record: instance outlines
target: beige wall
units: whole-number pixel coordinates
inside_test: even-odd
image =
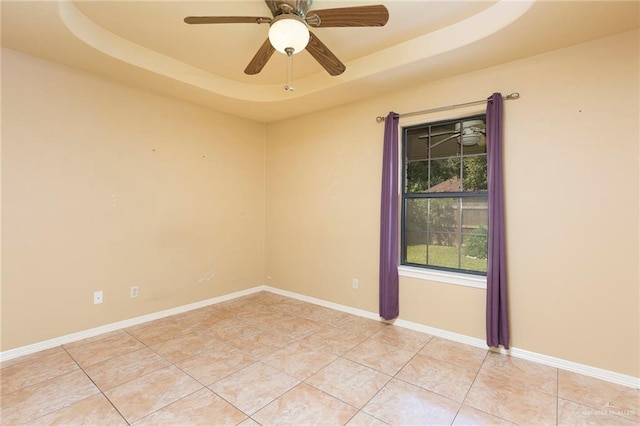
[[[484,98],[495,91],[521,93],[522,99],[505,103],[505,163],[512,346],[633,376],[640,377],[639,211],[638,32],[633,32],[293,119],[264,126],[130,88],[9,51],[3,51],[2,110],[2,350],[264,284],[369,311],[377,312],[379,190],[382,128],[374,118],[391,110],[403,112]],[[484,339],[484,290],[401,278],[401,319]],[[477,112],[471,109],[401,120],[401,125]],[[104,290],[105,303],[92,305],[92,292]],[[127,297],[131,285],[141,286],[138,300]],[[359,278],[360,289],[352,290],[351,279]],[[211,270],[215,276],[201,281]]]
[[[254,287],[264,282],[264,125],[230,116],[106,81],[100,78],[8,50],[2,51],[2,228],[2,351],[74,332]],[[93,305],[94,290],[104,291],[104,304]],[[129,286],[139,286],[139,298],[129,299]]]
[[[267,236],[266,265],[267,283],[287,290],[370,311],[377,311],[379,193],[383,128],[374,118],[391,110],[405,112],[485,98],[495,91],[521,93],[521,100],[505,102],[505,162],[509,297],[513,347],[638,377],[640,373],[640,288],[638,272],[639,140],[638,32],[632,32],[394,93],[267,126]],[[484,290],[403,278],[400,279],[401,319],[484,339]],[[468,109],[421,117],[423,122],[477,111]],[[403,126],[422,120],[413,117],[400,120]],[[351,278],[360,279],[360,289],[351,289]]]

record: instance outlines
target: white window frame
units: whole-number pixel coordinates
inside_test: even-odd
[[[406,265],[398,265],[398,272],[399,276],[448,284],[451,284],[482,289],[486,289],[486,276],[439,270],[414,267]]]
[[[398,276],[446,284],[456,285],[474,288],[486,289],[487,277],[482,275],[469,274],[460,272],[446,271],[402,265],[399,257],[398,262]],[[437,121],[454,120],[462,117],[486,113],[485,107],[472,106],[458,109],[455,111],[446,111],[430,114],[428,120],[424,118],[414,117],[407,119],[400,118],[400,122],[398,128],[398,141],[402,140],[403,128],[422,124],[428,121]],[[400,142],[398,146],[399,153],[398,158],[400,163],[398,169],[398,180],[399,210],[402,202],[402,164],[403,160],[402,145]],[[398,215],[400,219],[398,222],[398,236],[401,232],[401,226],[402,216]],[[400,242],[399,240],[398,245],[399,252],[401,252]]]

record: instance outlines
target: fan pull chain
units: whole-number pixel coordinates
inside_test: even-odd
[[[286,66],[286,82],[284,88],[287,91],[294,91],[295,89],[292,84],[293,72],[293,55],[294,51],[293,48],[287,47],[285,51],[287,55]]]

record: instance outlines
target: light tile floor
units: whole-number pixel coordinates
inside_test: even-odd
[[[640,421],[640,391],[526,361],[273,294],[264,292],[65,345],[6,362],[1,365],[0,419],[3,425],[26,424],[137,425],[366,425],[469,425],[475,424],[508,425],[637,425]]]

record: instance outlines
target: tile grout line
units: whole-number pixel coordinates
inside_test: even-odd
[[[377,392],[369,399],[359,408],[353,405],[348,402],[341,399],[307,382],[312,376],[318,373],[333,364],[340,359],[347,361],[353,362],[357,364],[367,368],[386,375],[386,374],[373,369],[369,367],[351,360],[344,358],[340,355],[337,355],[336,359],[331,362],[322,368],[312,374],[308,377],[302,382],[316,389],[326,395],[339,401],[356,409],[356,411],[352,417],[344,424],[347,424],[355,417],[361,412],[365,414],[375,418],[380,421],[386,424],[387,423],[378,418],[367,413],[362,411],[362,409],[379,391]],[[387,375],[390,379],[392,377]],[[390,380],[385,383],[386,385]]]
[[[150,416],[158,411],[171,405],[178,401],[182,400],[195,393],[205,389],[212,393],[249,418],[252,417],[247,413],[210,388],[209,386],[259,362],[263,362],[259,359],[257,359],[250,354],[237,347],[235,348],[245,353],[255,360],[254,362],[231,373],[217,380],[209,385],[206,385],[188,372],[164,356],[153,348],[142,341],[135,336],[123,329],[122,330],[145,346],[149,350],[157,355],[169,364],[185,374],[202,386],[201,388],[172,402],[149,413],[139,419],[135,420],[137,421]],[[158,343],[159,344],[189,333],[185,332],[186,333],[179,333],[171,338]],[[158,369],[137,377],[125,383],[128,383],[139,378],[160,370]],[[206,351],[202,351],[189,356],[187,359],[198,355]],[[235,346],[230,343],[230,345]]]
[[[456,416],[454,417],[454,421],[458,416],[461,410],[464,406],[465,402],[479,375],[483,365],[486,360],[488,356],[489,352],[487,351],[479,367],[470,385],[461,402],[461,404],[456,413]],[[489,414],[491,413],[486,413]]]
[[[105,359],[99,362],[108,361],[123,356],[147,349],[157,355],[171,366],[175,367],[186,374],[190,377],[198,382],[203,387],[170,403],[151,412],[140,418],[135,420],[134,423],[184,398],[206,387],[189,374],[173,363],[137,337],[124,329],[118,329],[138,342],[144,347],[127,353]],[[107,389],[104,391],[100,388],[73,356],[62,344],[62,348],[73,360],[94,385],[113,407],[129,426],[131,424],[105,393]],[[156,372],[166,367],[162,367],[148,372],[118,385],[119,386]],[[104,339],[98,339],[94,341],[99,341]]]
[[[354,406],[348,402],[326,392],[307,382],[308,379],[337,361],[339,359],[355,363],[364,367],[385,375],[391,378],[393,378],[385,373],[379,371],[358,362],[343,357],[343,355],[354,348],[351,348],[340,355],[336,354],[330,351],[324,351],[336,355],[336,358],[328,364],[319,369],[290,389],[285,392],[277,398],[255,412],[255,414],[270,405],[278,399],[298,386],[303,383],[310,386],[328,396],[356,409],[356,413],[351,417],[347,423],[353,419],[356,415],[362,411],[362,409]],[[321,329],[310,333],[302,337],[293,340],[290,344],[293,344],[321,332]],[[379,332],[381,330],[378,330],[371,335],[365,338],[360,342],[353,347],[355,347],[364,342]],[[297,313],[293,315],[299,318],[310,320],[306,316],[302,316]],[[312,321],[322,324],[321,320],[310,319]],[[386,424],[386,423],[376,417],[371,416]],[[371,399],[371,398],[362,406],[364,407]],[[336,326],[329,325],[330,327],[337,328]],[[369,415],[368,413],[364,412],[364,414]],[[252,420],[256,421],[252,416]],[[286,372],[282,371],[283,373],[287,374]]]
[[[62,344],[61,347],[74,362],[78,367],[93,384],[100,393],[109,403],[116,411],[120,415],[127,425],[132,425],[108,397],[104,392],[95,382],[78,362],[67,349]],[[53,412],[58,411],[57,409]]]
[[[250,415],[216,392],[209,387],[215,383],[240,371],[251,366],[260,361],[246,352],[250,357],[254,359],[254,362],[219,379],[208,385],[206,385],[188,372],[165,357],[150,346],[141,341],[134,336],[132,336],[141,342],[147,348],[174,367],[188,376],[202,386],[201,388],[172,402],[149,413],[135,421],[137,421],[150,416],[160,410],[165,408],[198,392],[205,389],[212,393],[224,401],[247,417],[252,419]],[[193,354],[193,355],[186,358],[187,359],[206,352],[204,351]],[[140,378],[152,372],[139,376]],[[138,378],[137,376],[136,378],[131,380],[132,381]],[[181,333],[178,336],[185,334]],[[236,347],[239,350],[243,350]]]
[[[397,377],[396,377],[401,370],[412,360],[413,360],[418,353],[430,342],[433,337],[432,335],[413,356],[406,362],[393,375],[389,375],[381,371],[375,369],[369,366],[363,364],[357,361],[351,360],[347,358],[343,358],[342,355],[340,357],[348,361],[354,362],[362,366],[388,376],[389,380],[365,402],[355,415],[361,412],[378,420],[386,424],[389,424],[363,410],[363,408],[367,406],[393,379],[399,380],[405,383],[409,383]],[[380,329],[365,339],[357,345],[354,348],[370,339],[381,331],[384,328],[380,328]],[[353,348],[348,351],[344,353],[346,354]],[[416,385],[410,384],[414,386]]]

